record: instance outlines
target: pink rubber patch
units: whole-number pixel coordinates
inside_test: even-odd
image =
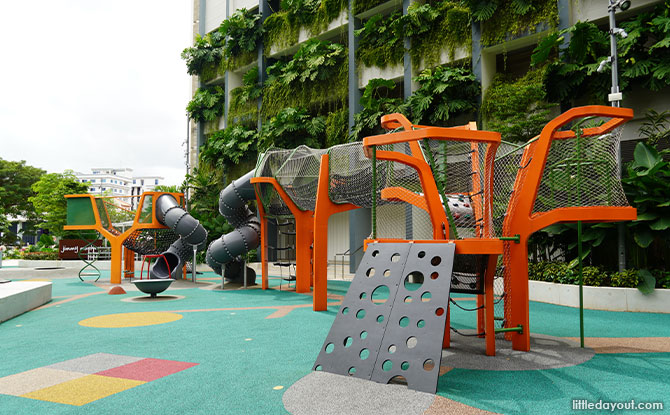
[[[96,373],[98,375],[149,382],[181,371],[197,365],[197,363],[183,362],[149,358],[138,361]]]

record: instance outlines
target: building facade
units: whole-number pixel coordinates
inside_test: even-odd
[[[213,123],[191,122],[188,165],[192,168],[197,166],[199,148],[206,142],[208,133],[229,126],[228,114],[233,97],[231,91],[243,85],[243,76],[251,68],[257,67],[261,86],[265,81],[267,67],[273,62],[295,53],[299,47],[312,39],[338,42],[347,46],[348,80],[347,106],[349,129],[354,127],[356,114],[362,110],[361,95],[370,81],[379,78],[395,81],[400,91],[399,98],[406,99],[420,88],[416,78],[424,69],[456,62],[467,62],[481,87],[480,103],[499,74],[520,76],[529,71],[531,56],[538,43],[550,33],[567,28],[579,22],[592,22],[603,30],[609,30],[608,0],[555,0],[530,2],[536,8],[550,6],[551,11],[546,19],[523,30],[490,35],[498,15],[482,22],[471,19],[467,42],[449,50],[445,49],[432,53],[437,59],[413,59],[412,44],[407,37],[404,41],[405,52],[399,63],[381,66],[361,64],[357,56],[361,39],[359,30],[372,20],[380,17],[385,18],[394,14],[406,15],[416,2],[412,0],[373,1],[349,0],[339,15],[315,32],[314,28],[302,27],[296,35],[297,41],[287,44],[277,43],[270,45],[259,44],[257,56],[252,62],[233,69],[217,70],[216,75],[205,78],[193,77],[193,92],[201,87],[222,86],[225,92],[225,112]],[[216,30],[223,20],[230,18],[237,10],[246,9],[259,13],[263,22],[275,13],[282,13],[280,2],[261,0],[193,0],[193,34],[203,36]],[[362,209],[333,216],[330,227],[329,259],[339,253],[356,252],[351,263],[352,271],[362,256],[362,241],[370,232],[370,213]],[[669,108],[668,87],[652,93],[648,90],[623,90],[621,106],[634,108],[636,118],[627,125],[622,136],[622,155],[624,160],[630,159],[635,144],[640,137],[638,131],[646,111],[652,109],[660,112]],[[617,10],[616,19],[621,22],[664,3],[657,0],[635,0]],[[473,114],[487,127],[486,120],[479,114]],[[514,22],[507,22],[507,27],[520,27]],[[502,15],[509,11],[500,9],[495,13]],[[506,2],[494,2],[502,8]],[[259,117],[259,129],[263,117]]]
[[[129,197],[127,200],[121,199],[121,204],[133,208],[137,205],[137,198],[132,196],[138,196],[147,191],[153,191],[156,186],[163,184],[164,178],[159,176],[133,176],[133,169],[127,168],[92,168],[90,173],[86,173],[74,172],[77,180],[89,186],[88,192],[95,195],[106,196]]]

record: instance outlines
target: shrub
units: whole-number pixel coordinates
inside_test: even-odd
[[[578,282],[574,273],[565,263],[547,263],[542,272],[543,281],[560,283],[563,284],[575,284]]]
[[[583,274],[583,284],[590,286],[609,286],[611,282],[610,277],[607,273],[602,267],[592,266],[583,267],[582,276]],[[575,270],[575,275],[576,281],[578,284],[579,280],[578,270]]]
[[[639,271],[634,269],[628,269],[621,272],[617,272],[611,275],[611,283],[613,287],[624,287],[635,288],[639,285],[640,281]]]
[[[45,252],[41,251],[35,252],[29,252],[25,251],[21,253],[21,259],[30,260],[58,260],[58,252]]]

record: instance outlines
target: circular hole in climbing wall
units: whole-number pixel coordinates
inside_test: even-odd
[[[422,273],[418,271],[413,271],[406,276],[404,280],[404,287],[409,291],[414,291],[420,288],[424,281],[424,277]]]
[[[411,303],[412,301],[412,297],[410,296],[406,296],[404,299],[404,303]]]
[[[397,253],[394,253],[391,258],[391,262],[395,263],[399,262],[401,255]]]
[[[359,309],[356,314],[356,318],[359,319],[359,320],[364,318],[366,314],[366,310],[364,309]]]
[[[367,294],[364,292],[362,292],[359,297],[362,301],[363,300],[367,297]]]
[[[417,328],[421,328],[425,327],[425,321],[423,320],[419,320],[417,323]]]
[[[367,349],[362,349],[359,355],[362,361],[368,358],[370,354],[369,350]]]
[[[384,271],[383,276],[386,277],[390,277],[391,273],[390,269],[388,269]]]
[[[396,375],[389,380],[388,384],[392,384],[403,385],[407,386],[408,384],[406,378],[400,375]]]
[[[353,342],[353,338],[348,336],[348,337],[345,338],[343,342],[344,347],[346,348],[350,347]]]
[[[395,352],[397,349],[397,347],[393,344],[389,346],[388,351],[391,354],[395,353]]]
[[[378,323],[382,323],[384,321],[384,317],[383,315],[379,315],[376,320]]]
[[[433,272],[432,274],[431,272],[430,278],[433,280],[437,279],[439,275],[438,272]]]
[[[334,344],[332,343],[330,343],[326,345],[325,350],[327,354],[332,353],[332,352],[334,349]]]
[[[387,285],[380,285],[372,292],[371,299],[374,303],[380,305],[380,304],[384,304],[386,302],[390,295],[390,291]]]
[[[435,366],[435,362],[431,359],[426,359],[428,360],[424,361],[423,366],[424,370],[429,371],[433,370]]]
[[[402,370],[406,370],[408,369],[410,365],[409,362],[405,361],[401,363],[401,368]]]
[[[372,257],[377,257],[379,255],[379,251],[378,250],[374,250],[372,253]]]
[[[356,368],[354,367],[350,367],[352,368],[349,368],[348,372],[350,376],[353,376],[356,372]]]
[[[420,258],[424,258],[426,253],[424,252],[426,251],[421,251],[418,253],[418,257]]]
[[[369,268],[366,272],[366,276],[369,277],[373,277],[375,274],[375,269],[373,268]]]
[[[442,316],[444,313],[444,309],[440,307],[435,310],[435,315],[438,316]]]
[[[404,327],[403,328],[408,326],[410,322],[410,320],[407,316],[403,316],[399,321],[399,323],[400,327]]]
[[[385,371],[389,371],[391,370],[393,366],[393,362],[391,360],[387,360],[382,363],[382,369]]]
[[[368,332],[366,331],[362,331],[360,334],[360,338],[362,339],[366,339],[368,334]]]
[[[349,308],[348,307],[344,307],[342,310],[342,314],[344,315],[348,314],[349,310]]]
[[[408,338],[406,342],[408,348],[411,349],[417,346],[418,340],[416,337],[412,336]]]
[[[421,298],[422,302],[429,302],[432,296],[432,295],[428,290],[421,295]]]
[[[321,365],[317,365],[314,370],[318,371],[322,371],[322,369],[323,369]]]
[[[441,257],[437,256],[434,256],[431,260],[431,264],[434,266],[438,266],[441,262]]]

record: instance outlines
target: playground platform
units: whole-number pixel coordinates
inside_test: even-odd
[[[227,285],[221,290],[221,276],[206,272],[198,276],[197,284],[183,280],[176,282],[155,301],[149,301],[130,284],[122,284],[128,294],[108,295],[110,271],[104,271],[99,283],[82,282],[75,276],[24,275],[15,279],[51,279],[53,301],[0,324],[0,337],[5,355],[0,366],[0,413],[79,414],[154,414],[429,414],[571,414],[583,403],[663,403],[666,413],[670,404],[666,387],[670,382],[670,314],[585,310],[586,348],[579,348],[578,309],[531,301],[532,347],[529,353],[512,351],[504,340],[499,340],[497,357],[485,357],[483,339],[452,333],[452,348],[443,351],[437,395],[412,391],[400,385],[388,385],[311,370],[349,285],[349,280],[328,280],[328,311],[314,313],[310,295],[296,293],[284,281],[279,291],[279,273],[271,271],[270,290]],[[472,314],[452,306],[451,325],[462,334],[474,335]],[[460,293],[453,296],[462,306],[475,305],[474,297]],[[580,413],[608,413],[612,411],[584,410]],[[639,409],[614,413],[643,413]]]

